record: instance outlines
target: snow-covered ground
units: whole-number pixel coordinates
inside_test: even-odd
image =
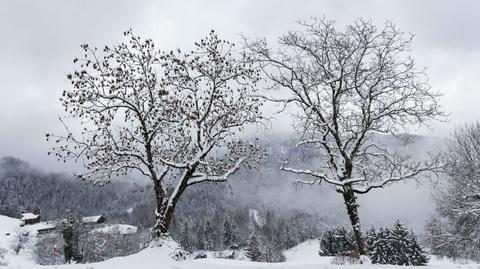
[[[332,257],[323,257],[318,255],[319,247],[319,240],[308,240],[284,252],[287,262],[304,263],[311,263],[326,264],[324,263],[330,264]]]
[[[102,227],[94,229],[93,232],[98,232],[110,234],[129,234],[136,233],[138,229],[136,226],[125,224],[106,224],[102,226]]]
[[[133,268],[138,269],[191,269],[195,268],[200,269],[261,269],[265,268],[280,269],[365,269],[397,268],[399,269],[414,268],[423,268],[421,267],[411,267],[399,266],[359,264],[351,265],[332,265],[332,257],[322,257],[318,256],[318,240],[313,240],[307,241],[285,252],[287,262],[274,264],[211,258],[194,260],[190,259],[183,261],[176,261],[171,258],[171,253],[175,252],[179,245],[174,242],[170,241],[165,242],[161,247],[149,247],[138,253],[130,256],[114,258],[103,262],[88,264],[77,264],[46,266],[37,265],[32,255],[32,250],[34,243],[36,234],[36,230],[47,224],[42,223],[34,225],[26,225],[24,231],[28,231],[30,240],[26,248],[17,255],[11,250],[9,246],[15,232],[20,227],[20,220],[2,216],[0,216],[0,247],[4,248],[8,250],[5,259],[9,264],[5,268],[26,269],[127,269]],[[428,267],[432,269],[465,269],[470,268],[480,269],[480,264],[455,264],[448,260],[441,260],[433,258]]]

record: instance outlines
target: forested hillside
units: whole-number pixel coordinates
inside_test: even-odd
[[[317,238],[326,227],[346,222],[341,203],[336,197],[334,191],[327,186],[315,186],[307,187],[294,185],[297,178],[279,170],[279,160],[288,159],[292,163],[307,166],[319,161],[322,156],[317,156],[307,148],[300,151],[295,149],[293,140],[285,136],[275,136],[260,141],[269,153],[262,166],[252,170],[241,170],[227,183],[200,185],[190,189],[180,201],[174,220],[171,233],[174,238],[187,244],[190,249],[221,249],[225,247],[225,225],[230,226],[231,233],[235,234],[230,243],[244,245],[255,228],[255,220],[251,214],[254,209],[276,236],[281,239],[282,248],[285,249],[308,239]],[[11,157],[3,157],[0,162],[0,196],[1,214],[18,218],[21,212],[31,212],[40,213],[43,219],[50,220],[61,218],[68,213],[87,215],[105,214],[107,222],[116,223],[121,222],[145,228],[151,227],[155,221],[151,213],[154,203],[151,194],[151,186],[137,179],[134,185],[131,180],[119,180],[103,186],[95,186],[81,181],[66,173],[45,172],[46,168],[36,168],[21,160]],[[396,150],[407,150],[401,139],[384,136],[377,138]],[[436,144],[435,139],[416,137],[417,144]],[[418,147],[410,146],[412,154],[422,151]],[[373,222],[367,219],[367,223]]]

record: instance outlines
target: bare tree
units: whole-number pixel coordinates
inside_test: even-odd
[[[10,248],[14,251],[17,256],[21,250],[25,248],[25,244],[26,244],[29,238],[28,236],[28,232],[23,228],[16,228],[12,236],[12,238],[10,242]]]
[[[454,133],[452,137],[448,142],[447,153],[448,160],[446,170],[449,177],[450,184],[446,190],[445,196],[442,200],[443,204],[448,204],[450,212],[459,216],[465,216],[469,214],[473,217],[480,218],[480,158],[480,123],[476,122],[472,124],[466,124],[462,127],[457,129]]]
[[[405,55],[410,49],[412,37],[400,31],[388,21],[383,28],[377,28],[371,21],[358,20],[348,26],[342,31],[335,29],[334,22],[324,19],[314,19],[310,22],[299,22],[305,31],[290,32],[280,37],[278,52],[269,48],[265,39],[251,41],[245,38],[245,44],[270,81],[272,89],[286,89],[289,94],[283,98],[265,97],[269,100],[283,104],[282,111],[288,104],[294,104],[296,108],[296,128],[301,134],[301,139],[297,146],[309,145],[315,147],[326,160],[325,164],[319,164],[316,170],[306,170],[289,167],[286,162],[281,166],[281,170],[312,178],[308,181],[299,179],[299,183],[310,184],[318,184],[325,182],[335,188],[343,197],[354,233],[360,255],[366,254],[360,226],[358,211],[357,195],[366,193],[373,189],[383,188],[391,183],[413,178],[424,172],[437,170],[438,164],[434,161],[414,161],[407,157],[391,151],[374,139],[375,134],[398,134],[410,125],[425,124],[428,120],[441,118],[445,115],[440,111],[439,100],[440,94],[431,90],[423,71],[416,68],[413,59]]]
[[[446,171],[447,175],[446,180],[437,188],[436,199],[438,215],[432,218],[427,225],[426,230],[426,238],[434,254],[443,255],[455,258],[465,258],[469,259],[480,260],[480,216],[480,122],[470,124],[466,124],[462,127],[457,129],[449,140],[446,153],[447,159]]]
[[[244,142],[239,134],[247,126],[262,123],[262,117],[259,109],[263,101],[256,97],[256,86],[260,73],[243,54],[235,53],[234,44],[220,39],[213,31],[205,38],[196,43],[194,49],[186,53],[179,51],[161,51],[156,49],[152,40],[144,40],[127,31],[125,35],[129,42],[98,50],[87,45],[81,45],[85,53],[81,59],[73,59],[81,67],[67,76],[73,87],[64,92],[61,101],[65,109],[80,125],[81,130],[70,129],[64,117],[61,121],[66,130],[65,134],[47,134],[47,138],[56,142],[52,151],[59,161],[73,160],[83,162],[88,172],[77,175],[82,179],[91,181],[95,184],[103,184],[112,176],[125,175],[135,171],[149,179],[153,186],[156,200],[156,223],[153,230],[154,238],[167,233],[178,200],[188,187],[205,182],[224,182],[243,165],[252,166],[262,155],[257,144]]]

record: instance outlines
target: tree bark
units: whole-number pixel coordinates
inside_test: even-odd
[[[364,241],[361,229],[360,221],[358,213],[358,208],[359,206],[356,200],[357,199],[351,187],[345,186],[341,192],[343,196],[347,211],[352,227],[357,247],[358,255],[367,255]]]
[[[156,221],[154,226],[152,230],[152,237],[154,238],[158,238],[163,236],[167,234],[171,219],[167,219],[165,216],[166,208],[166,202],[165,202],[163,197],[158,197],[160,196],[156,195]]]
[[[173,214],[179,199],[188,186],[187,181],[191,178],[195,171],[199,163],[196,163],[186,171],[180,180],[178,184],[176,192],[172,193],[169,195],[163,191],[162,187],[160,183],[155,184],[154,188],[156,196],[156,223],[152,231],[152,235],[154,238],[158,238],[168,234],[169,226],[173,218]]]

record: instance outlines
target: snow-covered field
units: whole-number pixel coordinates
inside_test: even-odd
[[[171,241],[164,243],[162,247],[150,247],[132,256],[114,258],[100,263],[59,265],[51,266],[42,266],[35,263],[32,251],[34,244],[37,229],[44,227],[44,223],[25,226],[25,230],[29,232],[29,241],[24,249],[17,256],[9,246],[15,232],[19,228],[20,220],[2,216],[0,216],[0,247],[4,248],[8,250],[5,257],[7,263],[6,268],[30,269],[51,269],[55,268],[64,269],[133,269],[188,269],[192,268],[205,269],[222,269],[237,268],[254,269],[258,268],[297,269],[326,269],[337,268],[350,269],[361,268],[365,269],[378,268],[419,268],[417,267],[393,266],[363,264],[347,265],[333,265],[331,257],[322,257],[318,256],[318,240],[313,240],[307,241],[285,252],[287,262],[283,263],[272,264],[211,258],[194,260],[190,259],[178,262],[171,258],[170,254],[175,251],[178,246],[176,243]],[[434,269],[456,269],[476,268],[480,269],[480,264],[455,264],[447,260],[442,260],[432,259],[428,267]]]

